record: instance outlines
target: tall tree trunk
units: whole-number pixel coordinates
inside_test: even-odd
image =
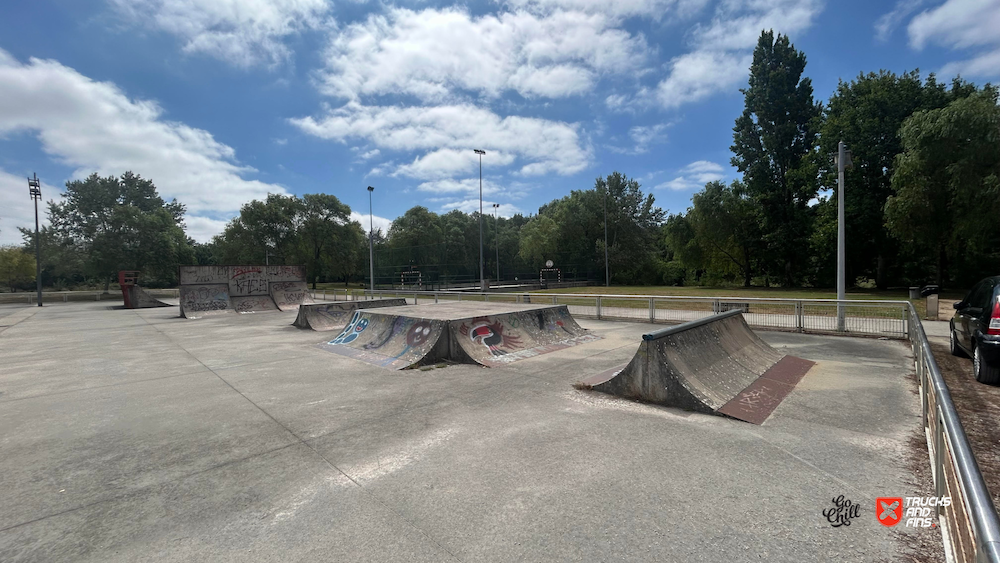
[[[936,282],[940,289],[944,287],[945,272],[947,265],[947,260],[945,246],[943,243],[939,244],[937,262],[937,267]]]
[[[887,283],[886,279],[887,275],[886,269],[886,262],[885,257],[881,251],[877,254],[876,281],[876,285],[878,289],[883,290],[887,289]]]

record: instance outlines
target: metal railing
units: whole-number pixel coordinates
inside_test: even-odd
[[[932,353],[927,338],[915,309],[911,306],[909,310],[910,321],[908,337],[912,346],[916,373],[919,380],[923,425],[927,439],[936,497],[951,497],[951,505],[944,507],[938,506],[935,510],[942,527],[946,550],[953,561],[1000,563],[1000,520],[943,377]]]
[[[878,335],[908,339],[911,345],[919,384],[923,426],[927,440],[936,497],[951,497],[951,505],[935,507],[949,561],[1000,563],[1000,520],[942,375],[935,360],[916,309],[908,301],[844,301],[816,299],[670,297],[663,296],[529,293],[498,293],[456,294],[445,292],[421,292],[368,291],[364,298],[379,296],[405,297],[412,303],[449,300],[552,304],[566,304],[573,315],[613,320],[629,320],[645,322],[684,322],[739,308],[750,326],[758,328],[861,335]],[[838,308],[843,314],[843,331],[838,331]]]
[[[426,292],[399,290],[365,291],[365,298],[378,296],[403,297],[412,303],[445,300],[557,304],[566,305],[573,316],[596,318],[602,320],[620,320],[656,323],[682,323],[733,309],[741,309],[749,325],[756,328],[805,332],[833,332],[885,336],[903,339],[908,336],[908,302],[900,301],[805,299],[718,297],[540,293],[526,292],[458,292],[438,291]],[[844,313],[844,330],[838,330],[838,309]]]

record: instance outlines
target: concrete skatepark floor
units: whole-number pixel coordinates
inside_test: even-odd
[[[0,519],[0,561],[609,561],[866,561],[903,560],[914,544],[941,542],[936,529],[887,529],[874,519],[875,497],[925,494],[912,469],[911,440],[920,426],[909,348],[902,342],[767,332],[758,333],[780,351],[818,362],[764,425],[634,403],[570,387],[583,377],[628,362],[648,324],[578,321],[606,338],[493,369],[461,364],[427,371],[389,371],[315,348],[327,335],[293,328],[294,311],[186,320],[173,308],[109,311],[107,303],[68,303],[44,307],[0,306]],[[839,494],[863,507],[850,526],[832,527],[821,514]]]

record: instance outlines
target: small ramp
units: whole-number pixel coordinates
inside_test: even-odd
[[[301,281],[291,281],[289,282],[273,282],[269,283],[269,288],[270,296],[277,308],[282,311],[287,311],[298,310],[301,304],[310,304],[314,303],[309,291],[307,282]]]
[[[701,412],[721,414],[756,424],[762,424],[811,367],[813,362],[782,354],[760,339],[747,325],[739,309],[726,312],[645,335],[633,359],[625,366],[587,378],[576,386],[647,402]]]
[[[522,359],[566,348],[602,338],[582,328],[569,313],[567,306],[536,307],[531,310],[476,317],[468,320],[450,321],[450,338],[473,362],[490,367],[503,365]]]
[[[180,293],[181,315],[193,319],[222,314],[232,313],[233,311],[227,284],[193,284],[180,286]]]
[[[408,303],[402,298],[358,301],[351,301],[311,304],[303,304],[298,309],[299,313],[292,325],[303,329],[311,329],[317,331],[324,331],[343,330],[350,321],[355,311],[361,309],[404,306]]]
[[[440,362],[472,363],[493,367],[603,338],[580,327],[569,313],[565,305],[540,306],[536,305],[476,303],[449,303],[357,310],[342,332],[334,340],[318,345],[329,351],[385,367],[400,369]]]
[[[128,299],[125,304],[129,308],[144,308],[167,307],[173,306],[154,297],[144,290],[141,286],[133,285],[128,288]]]

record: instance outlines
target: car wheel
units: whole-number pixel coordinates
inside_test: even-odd
[[[974,374],[977,381],[987,384],[997,384],[1000,380],[1000,368],[988,365],[983,358],[979,346],[974,346],[973,361]]]
[[[950,329],[950,341],[949,343],[950,353],[955,356],[962,357],[969,357],[961,348],[957,343],[957,338],[954,329]]]

